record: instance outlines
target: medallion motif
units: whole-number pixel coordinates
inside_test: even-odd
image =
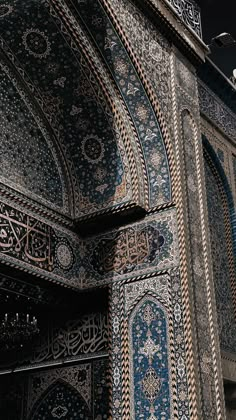
[[[98,136],[95,135],[91,136],[88,135],[83,139],[82,144],[82,152],[86,160],[91,163],[98,163],[103,158],[104,154],[104,148],[103,144],[101,140]]]
[[[146,397],[150,402],[150,403],[154,403],[156,399],[161,388],[161,380],[157,375],[154,369],[155,368],[150,367],[147,371],[142,381],[142,383],[143,391]]]
[[[74,258],[72,249],[67,241],[64,241],[66,240],[58,242],[58,243],[55,250],[55,253],[57,261],[60,267],[63,269],[69,270],[72,266],[74,262]]]
[[[131,363],[130,379],[132,383],[132,401],[133,418],[156,418],[171,419],[170,375],[170,369],[168,357],[168,323],[164,308],[153,298],[147,295],[136,305],[129,319],[130,351]]]
[[[50,53],[51,48],[50,43],[47,36],[45,35],[46,34],[38,29],[31,28],[33,29],[28,29],[24,34],[22,38],[24,47],[29,53],[35,57],[40,58],[46,58]]]

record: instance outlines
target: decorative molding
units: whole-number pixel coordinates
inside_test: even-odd
[[[184,188],[182,184],[183,158],[183,147],[181,139],[179,107],[179,97],[177,87],[176,64],[176,58],[174,53],[172,50],[171,61],[171,84],[172,98],[173,120],[173,125],[175,142],[176,162],[176,184],[178,187],[176,196],[177,204],[177,222],[179,227],[178,231],[178,235],[180,258],[180,265],[181,285],[183,304],[183,312],[184,328],[186,347],[186,361],[187,367],[186,373],[189,386],[190,412],[190,417],[197,418],[199,411],[196,391],[197,385],[197,373],[194,366],[194,336],[193,332],[191,311],[192,305],[191,297],[189,291],[189,270],[187,256],[187,250],[189,247],[188,238],[186,228],[186,216],[184,211],[186,199],[186,187]]]

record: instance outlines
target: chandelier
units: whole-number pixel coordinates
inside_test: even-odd
[[[35,316],[31,317],[29,314],[19,313],[5,313],[4,317],[1,322],[0,327],[0,350],[10,350],[23,347],[26,343],[31,341],[34,336],[39,333],[39,329],[37,325],[37,320]]]

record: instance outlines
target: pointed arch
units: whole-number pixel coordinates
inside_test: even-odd
[[[221,348],[226,351],[236,352],[236,296],[234,243],[235,215],[231,190],[223,168],[214,150],[204,135],[203,138],[207,200],[212,257],[215,292]]]
[[[61,379],[58,379],[51,384],[34,405],[30,414],[28,420],[42,420],[46,418],[48,420],[52,420],[56,418],[65,418],[69,420],[73,420],[75,418],[79,418],[80,414],[86,420],[92,420],[92,415],[85,401],[78,391],[71,385],[67,382]]]
[[[225,224],[227,231],[227,242],[229,250],[229,254],[232,261],[231,264],[233,267],[236,262],[236,214],[235,210],[233,197],[230,185],[222,165],[210,143],[204,135],[203,136],[204,156],[210,166],[213,173],[217,180],[218,185],[222,199],[223,204],[224,208],[224,214]]]
[[[129,324],[128,328],[129,332],[130,358],[131,407],[132,418],[139,418],[141,414],[140,409],[144,411],[148,417],[152,414],[158,418],[165,414],[166,418],[171,418],[172,407],[171,394],[171,378],[169,354],[170,349],[168,340],[169,330],[167,311],[163,304],[147,292],[139,301],[133,309],[129,319]]]

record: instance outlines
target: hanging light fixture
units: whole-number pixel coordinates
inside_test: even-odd
[[[33,337],[39,333],[39,329],[37,325],[37,320],[35,316],[31,317],[29,314],[19,313],[5,313],[4,317],[0,324],[0,350],[10,350],[23,347],[26,343],[31,341]]]

